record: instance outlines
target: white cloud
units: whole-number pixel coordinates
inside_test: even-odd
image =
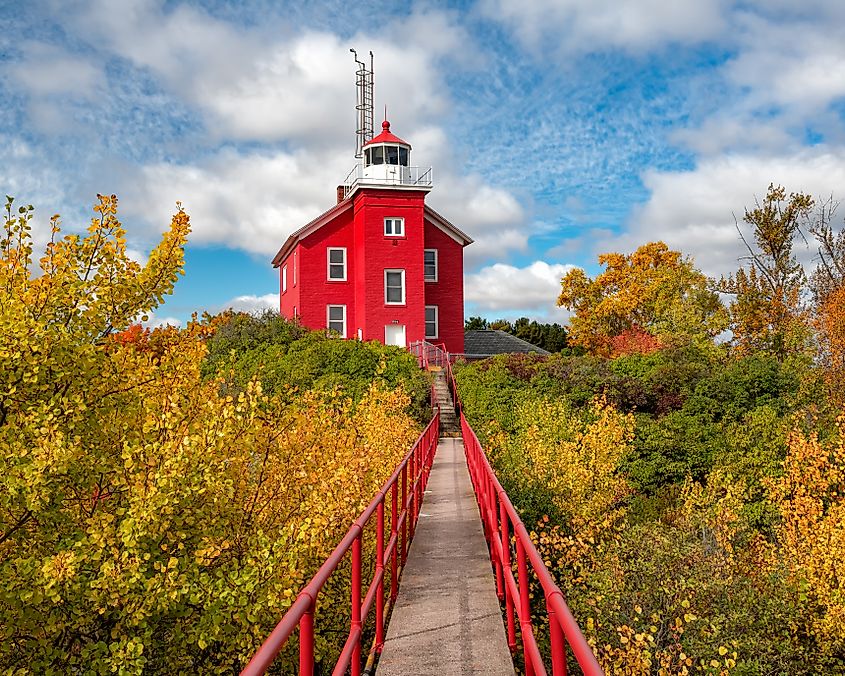
[[[0,66],[0,73],[8,74],[9,79],[27,96],[27,118],[36,129],[52,134],[78,130],[77,114],[70,112],[75,105],[88,106],[105,92],[106,79],[101,65],[93,62],[90,58],[73,53],[56,45],[33,41],[24,41],[17,45],[19,52],[17,57]]]
[[[472,311],[489,310],[536,316],[560,315],[557,321],[566,315],[556,307],[556,301],[559,295],[561,278],[576,266],[565,264],[551,264],[544,261],[536,261],[525,267],[521,268],[506,264],[498,263],[483,268],[476,273],[467,275],[465,279],[465,298]]]
[[[528,243],[528,237],[531,233],[527,225],[524,209],[510,192],[486,185],[478,175],[462,176],[448,174],[436,184],[429,201],[433,207],[474,238],[474,242],[465,249],[465,258],[469,268],[477,262],[491,258],[499,258],[512,251],[526,251]]]
[[[777,21],[759,15],[739,13],[737,17],[737,31],[741,38],[741,50],[737,57],[728,62],[724,72],[730,82],[750,92],[749,102],[757,106],[776,105],[794,106],[811,110],[823,107],[845,94],[845,81],[839,75],[845,67],[845,46],[822,16],[814,16],[813,20]]]
[[[715,115],[705,120],[699,127],[681,129],[671,134],[674,140],[685,145],[699,155],[708,156],[720,155],[730,149],[734,152],[740,151],[777,152],[786,149],[799,147],[800,143],[791,137],[782,119],[758,120],[746,112],[731,109]]]
[[[191,242],[207,244],[221,243],[231,247],[265,255],[273,255],[291,233],[331,206],[335,197],[335,187],[348,168],[341,158],[327,163],[310,162],[307,153],[242,153],[227,147],[198,165],[179,165],[163,163],[143,167],[137,175],[128,177],[122,203],[124,211],[151,224],[168,224],[174,203],[179,200],[191,218]]]
[[[614,47],[637,51],[645,50],[674,42],[695,42],[718,37],[726,28],[722,8],[726,3],[719,0],[704,2],[697,0],[629,0],[623,3],[612,0],[531,0],[517,4],[506,0],[485,0],[481,5],[483,12],[490,18],[500,21],[512,30],[526,48],[538,52],[550,49],[554,52],[567,53]]]
[[[342,182],[350,167],[351,159],[340,152],[242,152],[229,147],[193,166],[162,163],[147,166],[124,178],[122,211],[157,228],[169,222],[174,203],[180,200],[191,219],[193,243],[220,244],[264,255],[274,255],[290,234],[333,205],[336,186]],[[525,251],[530,233],[524,209],[511,193],[488,185],[477,175],[462,176],[447,165],[442,172],[435,171],[435,187],[427,201],[476,241],[465,250],[468,265],[493,256],[500,257],[511,251]],[[434,136],[447,143],[441,130],[423,132],[423,148],[412,152],[437,159],[446,153],[442,149],[426,144],[426,137]]]
[[[713,155],[726,152],[775,152],[792,151],[804,145],[806,131],[822,132],[828,140],[845,138],[845,129],[840,115],[831,112],[831,105],[845,97],[845,80],[838,75],[845,70],[845,46],[830,27],[845,19],[842,3],[820,0],[810,8],[789,3],[757,2],[757,6],[736,4],[724,14],[732,28],[720,40],[734,55],[715,71],[715,89],[710,92],[710,112],[692,126],[674,133],[673,137],[698,153]],[[706,92],[698,92],[702,97],[699,106],[707,106]]]
[[[424,119],[444,112],[448,100],[437,61],[448,55],[461,64],[472,60],[460,52],[472,52],[466,33],[444,13],[432,12],[395,20],[375,33],[363,31],[346,38],[310,29],[293,35],[278,24],[246,28],[222,21],[185,4],[166,11],[158,2],[136,0],[121,12],[114,12],[108,0],[99,0],[77,18],[77,25],[99,36],[110,50],[155,73],[168,87],[204,112],[208,126],[221,137],[243,140],[307,142],[313,146],[346,142],[352,148],[355,98],[354,80],[355,64],[348,48],[364,44],[376,54],[377,99],[390,102],[390,114],[404,121],[406,130],[412,130]],[[337,124],[343,111],[348,124]]]
[[[98,92],[104,83],[104,78],[101,68],[95,65],[89,60],[52,45],[35,42],[25,42],[21,47],[22,59],[11,63],[6,67],[12,78],[23,88],[33,96],[51,96],[56,95],[91,98]]]
[[[142,321],[139,316],[135,321],[140,322],[145,328],[154,329],[169,326],[180,327],[183,323],[181,319],[170,316],[159,316],[153,312],[149,312],[147,315],[147,321]]]
[[[234,309],[232,310],[252,313],[259,313],[268,310],[278,311],[280,304],[280,295],[271,293],[262,295],[244,295],[238,296],[222,304],[221,309]]]
[[[737,268],[739,258],[745,251],[736,231],[733,213],[742,226],[744,208],[753,207],[755,198],[762,199],[770,182],[783,185],[788,191],[809,193],[822,199],[840,193],[845,182],[845,150],[816,148],[776,157],[736,155],[711,158],[703,161],[691,172],[646,172],[643,179],[651,195],[648,201],[634,213],[630,226],[624,234],[599,238],[595,247],[596,252],[612,251],[630,252],[647,241],[663,240],[671,247],[693,256],[698,267],[708,275],[715,276],[733,271]]]
[[[17,137],[0,134],[0,147],[5,148],[4,161],[0,163],[0,194],[15,197],[13,215],[17,213],[17,208],[23,205],[32,204],[35,208],[33,218],[30,224],[32,228],[31,232],[34,248],[34,259],[38,259],[51,236],[50,216],[61,211],[61,206],[67,203],[67,196],[62,187],[63,183],[61,174],[56,168],[50,165],[49,159],[36,147]],[[72,220],[79,212],[61,214],[70,219],[59,221],[63,232],[81,231],[80,225]]]

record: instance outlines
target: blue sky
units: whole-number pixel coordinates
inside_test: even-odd
[[[630,250],[658,238],[689,254],[711,276],[731,271],[741,253],[733,219],[774,181],[818,196],[842,196],[845,183],[845,46],[834,27],[845,24],[845,3],[829,0],[672,0],[546,0],[454,2],[172,2],[145,0],[0,2],[1,189],[37,207],[41,238],[50,214],[61,213],[66,230],[85,228],[96,193],[117,193],[134,254],[142,260],[179,200],[191,216],[193,229],[184,278],[155,318],[184,321],[194,311],[277,306],[277,277],[269,262],[288,234],[333,204],[335,187],[354,164],[354,64],[348,48],[375,52],[376,110],[386,105],[394,131],[414,145],[413,164],[434,166],[435,186],[428,202],[477,240],[466,251],[467,314],[564,320],[565,315],[554,307],[559,277],[574,265],[594,271],[598,252]]]

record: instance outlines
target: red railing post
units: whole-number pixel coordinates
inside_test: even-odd
[[[495,539],[501,536],[501,528],[497,521],[497,514],[499,510],[497,504],[498,496],[491,481],[490,486],[490,496],[491,506],[490,511],[491,533],[491,538]],[[503,564],[499,552],[500,547],[493,547],[493,556],[496,575],[497,591],[497,595],[500,601],[504,600],[504,577]],[[504,540],[500,540],[502,551],[506,544]]]
[[[548,600],[547,601],[547,612],[549,624],[550,638],[550,644],[552,663],[552,672],[553,676],[566,676],[567,672],[565,645],[563,631],[556,615]]]
[[[500,528],[502,547],[502,567],[506,574],[510,574],[511,569],[510,546],[510,538],[507,512],[504,501],[500,501]],[[514,602],[507,584],[505,584],[505,597],[507,632],[507,638],[508,646],[513,654],[516,650],[516,642],[514,612]]]
[[[376,563],[376,574],[378,581],[376,597],[376,649],[379,654],[384,643],[384,542],[384,499],[378,503],[377,512],[377,540]]]
[[[495,550],[492,546],[493,527],[490,516],[490,497],[492,486],[492,482],[490,476],[485,476],[483,491],[483,517],[485,524],[485,536],[489,547],[491,547],[491,555],[493,558],[493,562],[495,565]]]
[[[312,676],[314,669],[314,624],[313,619],[315,608],[315,600],[312,603],[303,615],[299,623],[300,631],[300,653],[299,658],[300,670],[299,672],[301,676]]]
[[[413,450],[409,464],[410,468],[409,487],[409,493],[407,507],[408,515],[407,519],[408,523],[408,536],[409,540],[413,539],[416,524],[415,511],[416,487],[417,473],[416,469],[417,449]]]
[[[361,668],[361,634],[362,630],[361,609],[361,550],[363,531],[355,538],[352,547],[352,568],[351,591],[351,631],[358,634],[354,644],[352,655],[351,670],[352,676],[360,676]]]
[[[398,489],[397,484],[395,481],[391,487],[391,539],[393,542],[393,550],[391,560],[391,589],[390,593],[391,603],[396,601],[398,589],[398,573],[399,545],[397,525],[398,513],[397,505],[398,499]]]
[[[418,521],[423,495],[423,485],[425,453],[426,451],[425,445],[422,444],[417,455],[416,466],[416,475],[415,492],[416,496],[415,505],[415,529]]]
[[[402,513],[404,517],[402,521],[401,536],[401,564],[404,569],[407,559],[407,538],[408,524],[407,501],[407,474],[408,462],[402,467],[401,480],[401,495]]]
[[[530,617],[531,610],[530,605],[530,593],[527,572],[527,567],[525,550],[519,537],[517,540],[517,557],[520,611],[519,611],[526,676],[532,676],[535,672],[531,656],[528,649],[528,644],[526,640],[526,636],[533,633]]]

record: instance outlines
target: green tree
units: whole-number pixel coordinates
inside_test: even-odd
[[[207,340],[208,353],[202,367],[205,376],[223,378],[228,392],[242,392],[251,380],[258,378],[265,392],[291,400],[300,392],[308,390],[339,391],[357,403],[367,394],[373,382],[378,381],[390,389],[400,390],[411,397],[411,408],[420,423],[430,420],[430,381],[419,368],[417,361],[408,351],[374,341],[365,342],[336,339],[318,331],[310,331],[297,322],[288,320],[272,310],[258,316],[229,312],[213,319],[214,333]]]
[[[559,352],[568,346],[567,333],[564,327],[556,323],[540,323],[535,320],[530,320],[526,317],[521,317],[514,322],[511,333],[517,337],[550,352]]]
[[[485,330],[489,328],[489,324],[487,320],[479,316],[473,316],[468,318],[465,322],[465,331]]]

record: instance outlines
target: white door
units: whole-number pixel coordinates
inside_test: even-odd
[[[405,326],[403,325],[390,324],[385,326],[385,345],[395,345],[401,347],[406,347]]]

